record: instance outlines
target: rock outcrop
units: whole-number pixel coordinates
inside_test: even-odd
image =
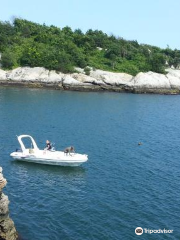
[[[109,72],[100,70],[90,71],[90,76],[98,80],[101,80],[103,82],[107,85],[115,86],[119,86],[128,84],[132,80],[133,76],[130,75],[125,73],[117,73]]]
[[[7,80],[6,73],[6,71],[0,69],[0,80]]]
[[[170,84],[172,89],[176,89],[180,90],[180,70],[178,70],[168,69],[167,72],[168,70],[168,74],[166,75],[169,80]]]
[[[5,178],[4,178],[2,173],[2,169],[0,166],[0,239],[3,240],[15,240],[18,238],[18,234],[17,233],[13,222],[10,218],[8,212],[9,214],[9,210],[8,208],[9,202],[8,197],[4,194],[2,193],[2,189],[6,186],[7,182]]]
[[[171,88],[170,83],[168,79],[165,75],[152,72],[142,73],[142,72],[138,74],[137,75],[133,80],[133,84],[135,88],[151,89],[155,88],[164,89],[169,89]]]
[[[180,70],[171,69],[167,69],[167,75],[151,72],[143,73],[139,73],[134,77],[128,74],[124,73],[116,73],[99,70],[90,69],[90,75],[88,76],[85,74],[83,69],[77,68],[76,69],[79,73],[68,74],[58,73],[54,71],[50,71],[41,67],[29,68],[31,67],[20,67],[10,71],[4,71],[0,69],[0,85],[15,85],[35,87],[50,87],[58,89],[72,90],[87,91],[115,91],[119,92],[123,91],[137,93],[155,93],[180,94]]]
[[[53,83],[61,83],[63,78],[64,74],[58,74],[54,71],[50,71],[41,67],[30,68],[28,67],[24,67],[22,68],[20,67],[13,70],[9,71],[6,72],[6,76],[7,80],[18,81],[29,81],[36,82]]]

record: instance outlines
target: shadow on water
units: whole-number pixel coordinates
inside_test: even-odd
[[[23,169],[27,171],[37,171],[47,173],[62,175],[70,177],[73,176],[79,176],[84,177],[86,173],[87,168],[86,170],[85,168],[81,166],[77,167],[64,166],[46,165],[34,163],[26,162],[17,161],[13,160],[15,161],[11,161],[11,164],[20,169]]]

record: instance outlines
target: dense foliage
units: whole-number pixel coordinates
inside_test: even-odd
[[[152,71],[160,73],[164,73],[165,68],[172,65],[176,68],[180,63],[180,50],[173,50],[168,47],[165,50],[157,47],[138,43],[137,41],[129,41],[113,36],[109,36],[101,31],[96,30],[94,31],[90,29],[85,34],[79,29],[74,31],[69,27],[65,27],[61,29],[54,26],[50,26],[42,25],[25,20],[16,18],[12,25],[8,22],[0,22],[0,44],[1,64],[4,69],[12,69],[20,66],[43,67],[52,70],[52,69],[66,73],[74,71],[74,66],[84,68],[88,75],[89,72],[88,66],[98,69],[119,72],[126,72],[134,75],[141,71],[143,72]]]

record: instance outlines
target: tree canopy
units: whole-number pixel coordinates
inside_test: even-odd
[[[170,49],[168,45],[166,49],[144,44],[140,44],[136,41],[129,41],[112,35],[109,36],[101,31],[89,29],[85,34],[79,29],[73,30],[68,26],[61,29],[52,25],[50,26],[42,25],[22,19],[16,18],[12,24],[8,22],[0,22],[0,53],[2,54],[1,61],[2,68],[7,69],[12,69],[20,66],[39,67],[44,67],[50,70],[56,70],[66,73],[75,71],[74,67],[86,68],[88,66],[98,69],[117,72],[125,72],[134,75],[141,71],[141,72],[152,71],[160,73],[164,73],[166,67],[171,66],[178,67],[180,63],[180,50],[175,49],[175,50]]]

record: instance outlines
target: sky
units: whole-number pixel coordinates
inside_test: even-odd
[[[80,29],[85,33],[88,29],[101,30],[109,35],[113,34],[117,37],[121,37],[127,40],[136,40],[140,43],[144,44],[148,44],[164,48],[168,46],[172,49],[180,49],[180,32],[179,28],[180,20],[180,0],[93,0],[37,0],[0,0],[0,21],[12,21],[13,18],[16,17],[32,21],[37,23],[56,26],[62,28],[69,25],[73,30]]]

